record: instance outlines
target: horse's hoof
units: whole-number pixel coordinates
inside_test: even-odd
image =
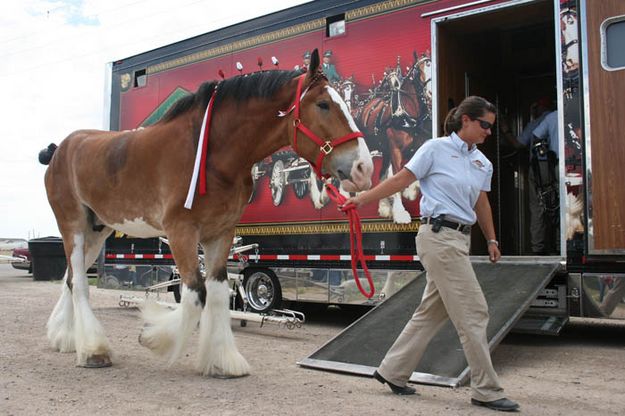
[[[100,368],[109,367],[113,365],[108,354],[99,354],[97,355],[93,355],[88,357],[85,364],[81,366],[87,368]]]
[[[244,373],[246,374],[237,375],[233,375],[215,374],[210,374],[210,377],[218,379],[233,379],[246,377],[250,374],[248,373]]]

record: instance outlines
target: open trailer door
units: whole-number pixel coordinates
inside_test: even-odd
[[[588,231],[588,255],[625,255],[625,190],[622,184],[625,173],[625,143],[623,136],[625,129],[625,50],[625,0],[581,0],[582,67],[585,103],[584,110],[586,150],[587,211]]]

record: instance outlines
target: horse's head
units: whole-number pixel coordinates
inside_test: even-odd
[[[333,176],[341,180],[341,184],[346,191],[355,192],[370,188],[373,169],[372,159],[362,134],[357,127],[343,98],[330,84],[319,69],[319,59],[318,50],[312,52],[310,68],[306,75],[299,78],[293,114],[293,127],[290,136],[291,145],[299,155],[308,160],[319,176]]]

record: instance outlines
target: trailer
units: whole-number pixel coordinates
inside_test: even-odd
[[[623,319],[625,315],[625,190],[617,184],[625,175],[625,143],[619,138],[625,130],[625,55],[625,4],[618,0],[317,0],[110,63],[107,87],[110,108],[107,127],[113,130],[135,129],[153,124],[181,97],[194,92],[203,81],[264,70],[305,68],[307,52],[318,48],[326,60],[324,71],[347,103],[375,158],[374,184],[397,171],[425,140],[442,135],[442,122],[448,110],[468,95],[481,95],[497,105],[499,121],[504,119],[515,137],[530,120],[530,105],[537,97],[550,96],[557,111],[558,137],[557,184],[552,212],[554,244],[550,251],[537,256],[531,251],[529,229],[529,151],[512,146],[497,127],[481,149],[494,164],[492,191],[489,195],[504,263],[523,274],[518,279],[534,279],[535,285],[517,305],[508,327],[523,331],[557,333],[571,316]],[[389,199],[361,208],[364,250],[375,286],[375,296],[368,300],[358,292],[350,267],[348,226],[345,218],[329,201],[308,163],[286,147],[252,168],[254,190],[236,231],[245,244],[258,243],[260,248],[242,271],[243,285],[256,310],[279,308],[284,301],[345,305],[377,305],[420,278],[422,267],[416,254],[414,238],[419,226],[418,184]],[[171,254],[155,241],[143,243],[108,240],[104,265],[110,277],[133,261],[155,280],[166,280],[159,268],[172,262]],[[471,253],[477,265],[482,262],[488,250],[478,227],[473,227]],[[495,288],[494,302],[515,289],[512,282]]]

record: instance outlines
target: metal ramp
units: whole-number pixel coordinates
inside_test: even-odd
[[[324,370],[371,376],[382,360],[385,354],[410,318],[421,299],[426,284],[425,273],[421,272],[418,277],[394,295],[373,309],[308,357],[298,362],[299,366]],[[491,352],[528,308],[537,295],[549,282],[561,266],[559,261],[532,258],[527,260],[518,259],[490,264],[487,260],[473,259],[473,266],[489,306],[490,320],[487,333]],[[411,376],[410,381],[420,383],[454,387],[462,384],[468,379],[469,369],[457,333],[449,320],[430,343],[423,358]]]

